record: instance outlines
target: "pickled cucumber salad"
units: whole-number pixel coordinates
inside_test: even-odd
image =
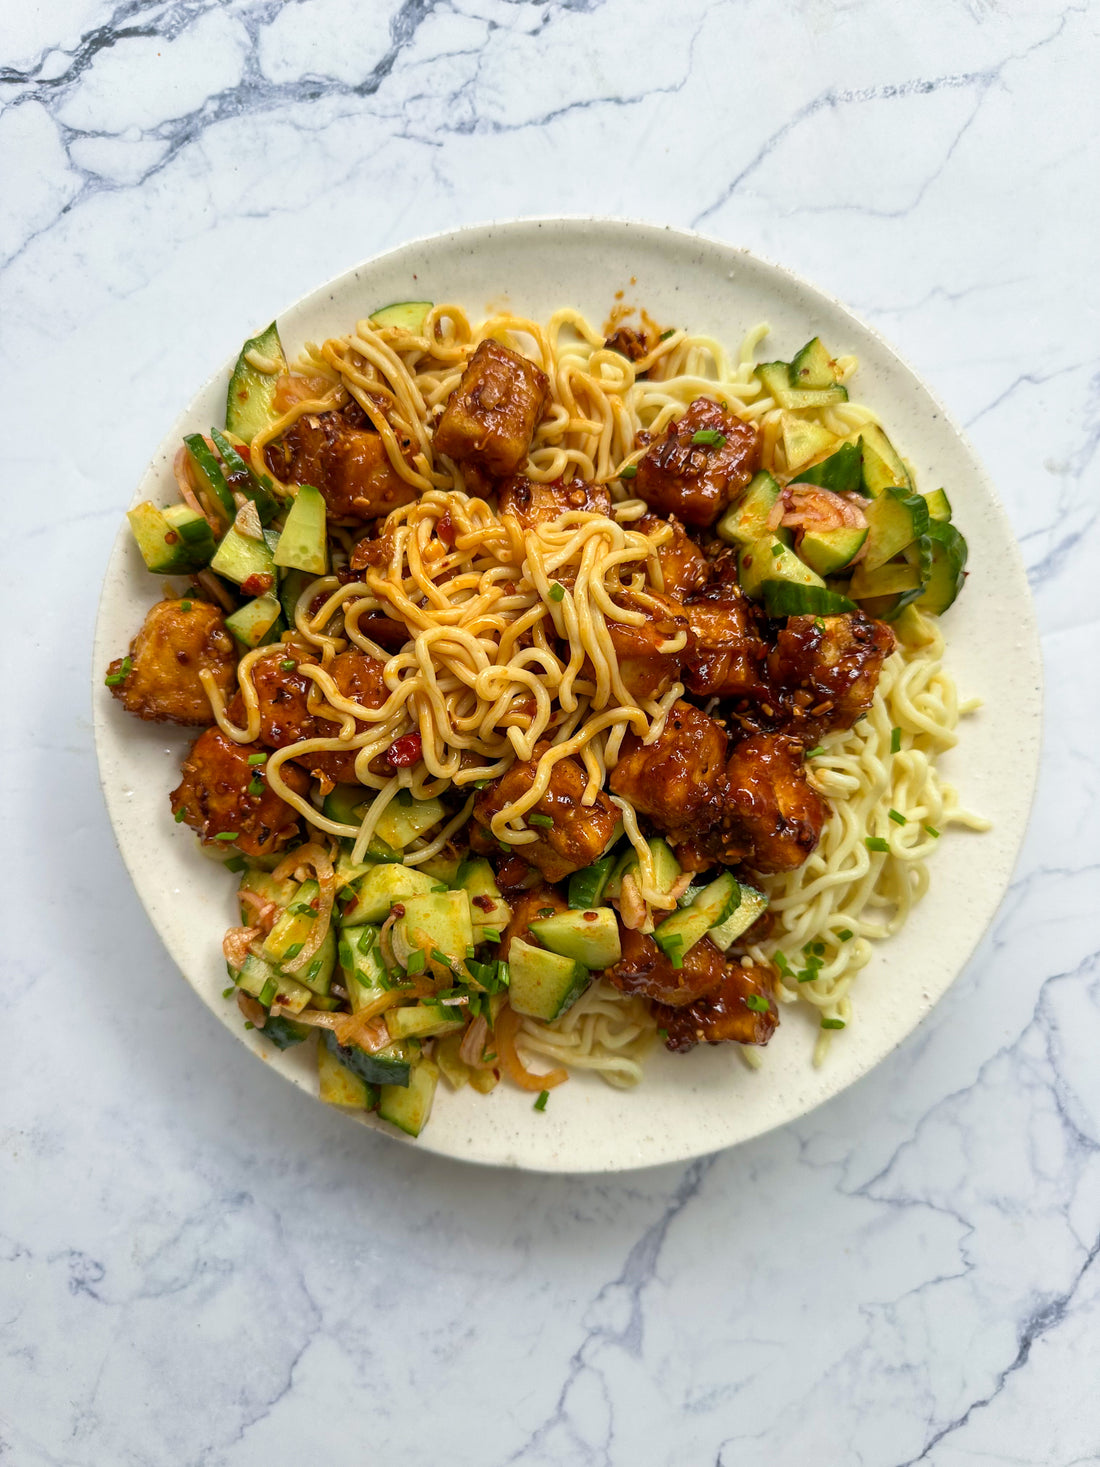
[[[315,1046],[320,1098],[419,1135],[439,1091],[519,1086],[543,1112],[553,1089],[583,1069],[618,1087],[636,1084],[654,1044],[682,1056],[700,1044],[729,1046],[756,1066],[786,1007],[815,1027],[817,1059],[852,1018],[852,983],[879,941],[899,928],[930,879],[926,863],[949,826],[982,827],[937,775],[937,755],[955,742],[961,707],[942,663],[941,619],[963,587],[967,550],[943,488],[922,486],[878,419],[848,395],[856,365],[813,338],[787,361],[756,362],[764,326],[730,352],[719,340],[675,326],[593,324],[568,307],[542,323],[502,314],[475,325],[456,304],[399,302],[289,361],[276,325],[245,343],[229,383],[224,424],[182,440],[171,492],[128,513],[137,551],[163,591],[105,683],[128,713],[195,727],[170,810],[238,880],[239,921],[224,935],[228,1001],[262,1043]]]

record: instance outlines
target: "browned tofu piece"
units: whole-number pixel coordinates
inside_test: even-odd
[[[210,671],[224,698],[233,681],[238,654],[221,609],[204,601],[185,598],[161,600],[148,611],[144,624],[130,646],[130,671],[118,682],[107,686],[129,712],[150,721],[169,721],[186,725],[209,725],[213,720],[210,704],[198,675],[203,668]],[[123,659],[115,659],[108,668],[108,677],[118,677],[123,671]]]
[[[700,592],[707,583],[711,568],[702,552],[689,537],[680,521],[674,515],[664,519],[648,513],[629,527],[650,536],[667,525],[672,529],[671,538],[658,548],[657,553],[663,576],[665,593],[682,601]]]
[[[257,752],[254,745],[242,745],[228,739],[215,726],[202,733],[183,761],[181,783],[170,795],[172,812],[201,834],[204,843],[221,847],[227,852],[255,856],[269,855],[287,845],[300,832],[297,812],[263,783],[262,793],[249,793],[256,776],[256,767],[249,764],[249,756]],[[288,763],[281,771],[286,784],[297,794],[304,795],[310,781],[306,772]],[[222,833],[236,836],[232,841],[219,841],[215,838]]]
[[[895,649],[895,637],[890,627],[857,611],[828,617],[791,616],[767,659],[768,676],[775,685],[803,697],[798,700],[819,730],[848,729],[869,710],[885,658]]]
[[[667,1033],[666,1047],[674,1052],[686,1052],[701,1042],[713,1044],[725,1042],[766,1045],[780,1020],[774,997],[774,976],[771,969],[758,964],[744,970],[736,960],[723,960],[721,978],[717,986],[684,1007],[655,1003],[652,1012],[658,1026]],[[748,1005],[751,997],[755,1006]]]
[[[728,800],[752,842],[753,854],[746,858],[749,866],[763,874],[796,870],[814,850],[829,812],[826,802],[809,784],[803,762],[801,743],[782,735],[757,734],[736,744],[727,765]]]
[[[286,646],[279,646],[253,664],[251,672],[260,710],[259,742],[270,748],[282,748],[302,740],[339,737],[340,724],[309,713],[307,699],[312,680],[298,669],[302,659],[288,653]],[[383,680],[384,665],[356,649],[338,654],[328,669],[342,694],[365,707],[380,708],[389,695]],[[300,762],[306,769],[323,774],[333,782],[355,782],[355,750],[344,752],[318,751],[302,755]],[[244,704],[239,694],[229,708],[230,717],[239,724],[244,720]],[[283,666],[288,661],[296,663],[294,667]]]
[[[701,397],[694,400],[681,417],[648,450],[638,464],[638,471],[633,483],[634,492],[661,515],[675,514],[689,526],[710,527],[731,501],[749,482],[759,467],[761,451],[760,435],[755,425],[735,416],[710,398]],[[701,442],[694,441],[700,433],[708,436]]]
[[[650,746],[631,733],[622,742],[620,757],[608,780],[612,792],[628,800],[636,810],[650,818],[659,829],[674,839],[687,837],[694,831],[712,826],[725,802],[727,735],[711,718],[690,704],[679,700],[671,709],[661,734]]]
[[[646,621],[639,625],[608,620],[607,629],[614,648],[622,681],[628,692],[636,699],[658,698],[666,691],[678,674],[690,642],[690,627],[682,606],[669,596],[648,593],[649,599],[644,602],[629,594],[619,597],[623,610],[637,610],[645,613]],[[661,651],[664,645],[677,639],[681,633],[687,634],[688,641],[681,650],[673,652]]]
[[[319,490],[334,521],[359,522],[381,517],[418,497],[416,489],[402,478],[391,464],[380,434],[361,425],[367,420],[355,404],[352,409],[300,417],[280,439],[267,446],[265,453],[268,466],[283,482],[312,485]]]
[[[762,663],[767,649],[758,635],[750,604],[737,586],[721,585],[714,592],[685,603],[684,611],[692,630],[691,646],[685,656],[685,686],[694,694],[705,697],[714,696],[741,697],[754,694],[762,685]]]
[[[504,478],[516,472],[525,459],[549,393],[549,379],[535,363],[490,339],[483,341],[472,356],[456,389],[452,392],[434,433],[435,448],[457,461],[477,465],[495,477]]]
[[[628,994],[638,994],[665,1005],[680,1007],[691,1003],[705,993],[717,987],[723,977],[724,959],[718,948],[706,937],[697,942],[683,955],[683,967],[676,969],[651,936],[621,927],[622,955],[619,962],[603,974],[619,990]]]
[[[611,509],[609,492],[603,487],[576,480],[567,485],[533,482],[518,474],[501,487],[497,498],[500,515],[513,514],[524,529],[532,529],[539,524],[552,522],[568,511],[584,511],[609,517]]]
[[[611,839],[620,813],[601,790],[592,806],[581,804],[588,778],[580,762],[567,756],[554,764],[548,788],[526,817],[531,829],[539,833],[539,840],[516,848],[524,861],[540,870],[548,881],[555,882],[590,864],[601,855]],[[534,781],[538,762],[548,745],[539,745],[532,760],[514,764],[501,779],[481,793],[473,810],[474,818],[487,828],[495,814],[527,793]],[[533,814],[553,821],[549,827],[530,820]]]

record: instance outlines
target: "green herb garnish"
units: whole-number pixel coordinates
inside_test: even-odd
[[[239,837],[239,832],[219,832],[214,836],[214,840],[220,842],[229,842],[236,841]]]
[[[266,787],[264,780],[255,775],[250,781],[247,787],[247,793],[252,796],[258,797],[264,794]]]
[[[819,745],[807,751],[804,757],[807,759],[819,757],[825,753],[824,747]]]
[[[235,985],[231,985],[222,991],[223,1000],[229,997],[235,992]]]
[[[528,824],[552,828],[554,824],[553,817],[539,813],[534,813],[528,816]]]
[[[769,1006],[767,1001],[763,998],[755,994],[751,994],[746,997],[745,1002],[748,1008],[756,1012],[765,1013],[769,1012]]]
[[[245,869],[246,861],[241,855],[235,855],[223,863],[226,870],[235,874]]]
[[[248,766],[256,766],[264,764],[268,757],[267,753],[255,753],[248,756]]]
[[[409,974],[418,974],[424,971],[426,964],[426,958],[423,951],[418,950],[410,954],[406,964],[406,972]]]
[[[107,675],[104,680],[106,685],[110,687],[118,686],[124,681],[131,671],[133,666],[133,662],[131,656],[125,656],[120,665],[120,670],[116,673]]]
[[[839,941],[843,943],[851,940],[854,934],[851,930],[846,928],[838,931],[836,935]]]
[[[837,1018],[822,1018],[820,1026],[822,1029],[837,1030],[845,1028],[845,1021]]]
[[[287,909],[291,914],[305,916],[311,919],[315,918],[318,914],[315,908],[307,902],[301,902],[290,906]]]
[[[289,659],[280,661],[280,668],[284,671],[290,671],[295,669],[297,665],[296,661]]]
[[[549,1091],[544,1089],[539,1094],[532,1107],[537,1111],[544,1112],[549,1098]]]
[[[175,812],[174,819],[176,823],[182,823],[186,817],[187,813],[187,807],[183,806]]]
[[[559,602],[565,597],[565,588],[558,582],[553,582],[550,587],[548,593],[550,599],[555,602]]]
[[[900,752],[901,744],[901,731],[900,727],[893,727],[891,731],[890,752],[893,754]]]
[[[622,468],[619,473],[619,479],[633,479],[637,474],[637,464],[631,464]]]
[[[923,828],[932,838],[939,838],[941,832],[930,825],[925,824]]]
[[[701,429],[694,433],[691,440],[692,445],[708,446],[718,449],[722,448],[727,442],[726,436],[717,430]]]
[[[284,955],[284,962],[292,960],[300,954],[304,946],[304,942],[300,941],[291,945],[286,951]]]
[[[888,812],[888,817],[894,822],[900,825],[905,825],[907,822],[907,818],[895,809],[891,807]]]
[[[659,341],[663,341],[668,339],[673,336],[678,328],[669,328],[660,334]]]
[[[865,845],[868,850],[874,852],[889,852],[889,847],[888,843],[884,838],[878,837],[867,837],[865,840]]]

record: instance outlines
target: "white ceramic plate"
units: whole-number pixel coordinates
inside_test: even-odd
[[[978,695],[984,704],[942,766],[967,805],[994,821],[989,834],[946,833],[933,863],[931,890],[901,935],[880,947],[857,983],[855,1023],[834,1043],[824,1068],[809,1063],[815,1032],[808,1015],[787,1011],[759,1072],[750,1073],[733,1046],[698,1049],[685,1058],[654,1053],[641,1088],[623,1093],[585,1075],[556,1090],[545,1113],[534,1113],[531,1096],[503,1084],[489,1097],[441,1088],[419,1148],[478,1162],[548,1171],[615,1171],[687,1158],[739,1143],[803,1114],[856,1081],[910,1034],[959,973],[989,923],[1008,882],[1027,819],[1036,772],[1041,710],[1039,652],[1027,586],[1011,527],[973,450],[926,387],[878,336],[834,300],[787,271],[734,248],[672,230],[625,222],[547,219],[470,228],[406,245],[327,284],[278,317],[287,351],[336,333],[388,301],[412,298],[457,301],[475,318],[505,306],[540,320],[565,303],[580,307],[595,323],[605,319],[619,290],[658,319],[713,334],[734,349],[746,328],[764,319],[772,325],[766,356],[786,358],[814,333],[861,360],[854,395],[877,410],[926,490],[944,484],[970,546],[969,581],[947,619],[948,663],[964,696]],[[122,855],[153,923],[189,983],[241,1042],[293,1083],[316,1095],[313,1044],[281,1054],[243,1027],[235,1002],[221,997],[227,979],[219,945],[225,927],[236,920],[233,879],[199,853],[192,832],[173,823],[167,799],[191,733],[142,723],[126,714],[100,684],[106,663],[123,652],[159,591],[123,524],[109,563],[95,638],[95,725],[102,783]],[[167,503],[175,496],[170,463],[182,435],[222,421],[229,362],[199,392],[165,439],[135,497]]]

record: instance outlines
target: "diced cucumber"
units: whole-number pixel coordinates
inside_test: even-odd
[[[328,1045],[319,1042],[317,1049],[319,1098],[327,1104],[350,1109],[371,1110],[376,1108],[379,1097],[377,1087],[368,1084],[338,1059]]]
[[[377,328],[384,327],[400,327],[416,335],[422,334],[426,317],[433,303],[426,301],[404,301],[390,304],[373,313],[370,318],[371,325]]]
[[[719,927],[729,919],[739,905],[740,886],[730,872],[724,870],[716,879],[703,888],[691,905],[674,913],[657,926],[653,934],[654,940],[676,968],[682,966],[684,955],[712,928]]]
[[[923,534],[910,543],[901,553],[904,561],[917,571],[921,586],[926,584],[931,575],[932,561],[932,542],[928,534]]]
[[[949,500],[944,490],[941,488],[924,494],[930,520],[945,522],[951,520],[952,512]]]
[[[866,572],[875,570],[928,530],[929,524],[927,505],[922,497],[905,488],[887,488],[864,509],[869,531],[860,567]]]
[[[782,434],[788,470],[792,475],[807,464],[831,452],[839,441],[839,437],[812,420],[799,418],[789,412],[783,412],[782,417]]]
[[[789,380],[792,387],[799,388],[824,389],[836,384],[836,375],[833,360],[819,338],[815,336],[794,355],[789,370]]]
[[[276,420],[274,398],[278,376],[288,370],[276,323],[272,322],[261,334],[245,341],[230,379],[227,396],[226,429],[250,444],[256,434]]]
[[[353,826],[360,826],[366,808],[374,793],[361,785],[352,783],[336,784],[323,801],[322,812],[327,818],[337,822]]]
[[[210,499],[222,512],[229,523],[233,521],[237,508],[217,458],[201,434],[191,434],[183,439],[191,470]]]
[[[848,400],[847,389],[835,383],[820,389],[797,387],[792,387],[789,364],[781,362],[760,364],[756,369],[756,374],[769,394],[782,409],[796,410],[828,406]]]
[[[790,371],[790,363],[777,361],[758,364],[755,370],[755,374],[768,394],[781,406],[780,394],[785,394],[791,390]]]
[[[744,934],[767,908],[768,900],[764,894],[746,885],[740,884],[740,901],[737,907],[724,922],[710,929],[706,934],[721,951],[725,952],[737,938]]]
[[[461,1031],[465,1026],[465,1013],[456,1008],[445,1009],[441,1004],[416,1003],[389,1009],[385,1013],[385,1020],[391,1039],[398,1041],[413,1037],[423,1038],[451,1034]]]
[[[483,941],[485,932],[502,932],[512,917],[511,907],[503,899],[491,866],[484,857],[467,859],[460,865],[454,879],[455,885],[462,888],[468,895],[475,932],[475,943]]]
[[[832,575],[850,563],[868,537],[868,530],[863,528],[844,526],[834,530],[806,531],[798,546],[798,556],[820,576]]]
[[[275,640],[281,625],[282,609],[278,598],[270,592],[240,607],[226,618],[226,626],[244,647],[253,648]]]
[[[622,955],[621,943],[616,914],[609,906],[590,910],[572,910],[531,922],[530,929],[550,951],[582,963],[589,969],[603,969],[617,963]]]
[[[373,865],[355,886],[356,898],[355,903],[345,908],[342,920],[345,925],[380,922],[386,918],[393,904],[437,888],[440,884],[417,869],[390,863]]]
[[[475,945],[470,899],[466,890],[447,890],[425,893],[400,899],[405,911],[392,926],[390,935],[395,959],[406,969],[413,953],[423,953],[425,965],[437,952],[455,968],[465,964],[467,950]]]
[[[262,524],[266,527],[282,507],[282,502],[272,491],[270,480],[265,477],[258,477],[233,444],[216,428],[212,428],[210,434],[225,466],[226,481],[232,491],[239,492],[254,502]]]
[[[922,612],[941,614],[954,602],[965,581],[965,568],[968,556],[967,542],[952,524],[936,520],[929,526],[928,536],[932,543],[932,564],[929,578],[917,607]]]
[[[561,1016],[587,988],[592,976],[584,965],[571,958],[533,946],[518,938],[512,938],[509,949],[509,964],[510,976],[509,999],[512,1008],[518,1013],[550,1022]]]
[[[282,1015],[273,1015],[269,1014],[262,1028],[257,1031],[266,1041],[275,1045],[279,1050],[284,1051],[297,1045],[308,1039],[313,1031],[311,1027],[297,1022]]]
[[[797,584],[793,582],[769,580],[764,583],[763,600],[766,613],[773,618],[806,615],[821,616],[842,614],[856,609],[854,601],[830,588]]]
[[[615,857],[609,854],[602,857],[592,865],[572,874],[569,879],[567,901],[571,909],[583,909],[598,905],[602,899],[611,875],[612,868],[615,863]]]
[[[317,881],[310,879],[300,884],[289,907],[281,914],[266,937],[263,946],[263,954],[268,961],[279,964],[292,959],[310,935],[317,916],[317,905],[321,889]]]
[[[912,489],[911,483],[903,462],[885,433],[876,424],[867,424],[860,430],[859,445],[862,457],[862,492],[869,497],[876,498],[890,488]]]
[[[380,1087],[379,1116],[414,1138],[420,1134],[429,1119],[440,1070],[431,1060],[421,1059],[412,1070],[407,1086],[403,1088],[385,1084]]]
[[[353,1012],[357,1013],[377,1003],[382,994],[391,990],[391,979],[382,956],[379,939],[380,928],[365,924],[358,927],[343,928],[340,933],[337,950],[341,973]]]
[[[415,800],[410,795],[406,801],[401,798],[402,791],[386,808],[375,826],[376,836],[394,850],[402,850],[443,820],[446,814],[446,808],[438,798]]]
[[[310,961],[296,976],[318,996],[315,1000],[316,1004],[320,1005],[320,999],[328,994],[336,960],[336,931],[334,926],[330,923],[320,946]]]
[[[161,510],[146,500],[127,513],[127,519],[147,569],[158,574],[184,574],[199,570],[206,566],[214,552],[213,535],[205,518],[184,505],[171,506],[168,510]]]
[[[681,875],[681,868],[670,846],[663,837],[652,837],[647,841],[654,870],[655,889],[666,895]],[[628,874],[638,872],[639,859],[632,845],[628,844],[615,866],[605,888],[607,898],[613,900],[621,896],[623,878]]]
[[[414,1041],[391,1044],[380,1051],[370,1052],[355,1045],[343,1046],[338,1043],[332,1030],[326,1029],[323,1033],[323,1043],[338,1060],[368,1085],[407,1086],[412,1064],[420,1055]]]
[[[781,487],[772,475],[766,472],[760,472],[754,477],[742,497],[738,500],[722,515],[717,525],[717,534],[728,543],[746,545],[768,533],[767,524],[768,518],[781,492]]]
[[[765,582],[784,581],[798,585],[824,587],[824,581],[775,535],[766,535],[744,547],[739,555],[738,566],[740,582],[745,593],[755,599],[763,599]]]
[[[253,892],[263,901],[269,901],[282,908],[289,906],[293,900],[299,884],[289,877],[277,881],[270,872],[249,868],[242,873],[238,888],[239,892]],[[252,919],[256,914],[250,903],[242,901],[240,907],[243,925],[250,925]]]
[[[292,1013],[298,1013],[313,1001],[314,995],[307,987],[280,972],[277,967],[249,953],[235,979],[238,987],[258,1000],[264,1001],[267,1008],[275,1003]]]
[[[326,504],[320,491],[309,485],[301,485],[292,502],[274,556],[275,564],[281,567],[300,570],[318,576],[324,575],[327,571]]]
[[[460,1089],[471,1080],[471,1068],[461,1057],[459,1052],[462,1041],[462,1034],[454,1033],[442,1037],[435,1046],[433,1057],[444,1077],[455,1091]]]
[[[373,868],[376,862],[370,858],[360,863],[354,863],[347,849],[341,848],[337,857],[335,870],[337,893],[340,894],[357,882]]]
[[[861,470],[862,460],[860,447],[857,443],[845,442],[831,455],[799,473],[793,482],[811,484],[825,488],[836,493],[850,493],[859,492],[861,485]]]
[[[460,884],[458,880],[458,873],[463,863],[462,857],[441,853],[421,863],[418,868],[436,880],[449,886],[456,886]]]
[[[209,565],[213,571],[238,585],[242,585],[253,576],[267,576],[274,587],[276,571],[272,552],[265,540],[258,540],[243,535],[231,525],[223,537]]]
[[[892,560],[873,570],[867,570],[862,563],[856,567],[849,586],[850,594],[859,600],[921,589],[922,582],[919,569],[903,560]]]

